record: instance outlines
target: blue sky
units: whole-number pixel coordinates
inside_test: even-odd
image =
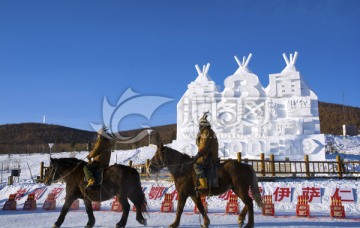
[[[246,56],[251,52],[253,56],[249,66],[259,78],[264,87],[268,86],[269,74],[281,72],[285,65],[282,54],[298,51],[299,55],[296,66],[306,81],[322,101],[360,107],[360,1],[309,0],[277,1],[263,0],[235,1],[195,0],[191,1],[159,0],[145,1],[133,0],[129,1],[111,0],[104,1],[70,0],[59,1],[41,0],[0,0],[0,124],[30,122],[41,122],[44,114],[50,123],[90,130],[90,123],[101,123],[103,98],[107,97],[109,103],[115,105],[122,94],[130,87],[138,94],[164,96],[174,99],[156,110],[151,121],[144,123],[151,125],[162,125],[176,122],[176,104],[186,90],[188,84],[198,76],[194,65],[212,64],[208,75],[223,88],[224,79],[235,72],[238,67],[233,55]],[[121,129],[139,128],[139,118],[129,118],[128,122],[123,121]]]

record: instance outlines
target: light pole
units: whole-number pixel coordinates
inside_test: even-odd
[[[50,150],[50,155],[49,153],[50,157],[51,159],[52,146],[53,148],[54,143],[48,143]]]
[[[149,147],[150,145],[151,132],[154,130],[151,129],[147,129],[147,130],[149,137]]]

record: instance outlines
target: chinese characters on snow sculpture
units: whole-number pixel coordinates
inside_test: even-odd
[[[177,108],[177,139],[173,142],[174,147],[191,155],[197,154],[195,140],[199,125],[198,121],[205,111],[209,111],[209,120],[218,137],[219,145],[219,156],[224,157],[236,157],[236,152],[242,152],[243,156],[249,158],[256,157],[261,153],[268,155],[273,154],[279,159],[303,160],[304,155],[309,155],[310,159],[325,160],[324,135],[320,133],[320,125],[318,109],[318,99],[316,95],[304,81],[295,66],[298,52],[288,58],[283,54],[286,66],[281,73],[270,74],[268,87],[264,88],[261,84],[259,78],[248,67],[252,54],[240,61],[235,55],[235,59],[239,66],[235,73],[225,79],[223,92],[219,91],[219,87],[210,77],[208,73],[210,67],[209,63],[201,69],[196,65],[198,77],[188,85],[188,89],[178,103]]]

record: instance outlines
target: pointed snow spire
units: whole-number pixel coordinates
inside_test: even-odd
[[[195,81],[196,82],[204,83],[205,82],[212,81],[212,80],[208,74],[210,67],[210,63],[207,63],[207,65],[203,65],[203,69],[201,70],[199,66],[196,63],[195,67],[197,71],[198,75],[198,76]]]
[[[242,63],[237,56],[234,56],[235,59],[239,66],[238,71],[237,69],[236,73],[251,73],[251,71],[248,67],[248,65],[252,57],[252,53],[249,53],[248,57],[243,56]]]
[[[285,61],[286,65],[286,66],[283,70],[282,72],[294,71],[298,71],[297,70],[295,66],[296,61],[298,56],[298,52],[295,51],[294,56],[291,52],[289,58],[290,59],[288,59],[286,54],[284,53],[283,52],[283,57]]]

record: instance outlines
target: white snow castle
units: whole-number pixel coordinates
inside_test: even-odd
[[[307,85],[295,67],[298,54],[296,51],[294,55],[290,54],[290,58],[283,54],[286,66],[281,73],[270,74],[268,88],[263,88],[257,76],[248,67],[252,54],[240,61],[235,55],[235,59],[239,66],[235,73],[224,80],[224,91],[219,91],[218,87],[208,74],[210,67],[209,63],[201,69],[195,64],[198,75],[196,79],[188,85],[188,89],[178,103],[177,108],[177,138],[173,143],[173,147],[190,155],[197,154],[196,137],[199,130],[198,121],[206,110],[210,113],[208,119],[217,136],[219,143],[219,155],[223,158],[236,157],[238,152],[242,152],[243,158],[259,158],[259,153],[264,153],[266,158],[273,153],[276,159],[304,160],[304,155],[309,155],[309,159],[320,160],[325,160],[325,137],[320,132],[320,126],[318,110],[318,97]]]

